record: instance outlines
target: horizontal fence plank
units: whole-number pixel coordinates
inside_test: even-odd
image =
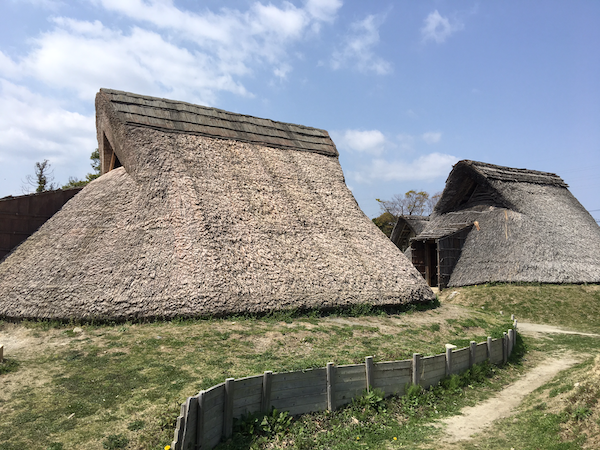
[[[463,349],[453,351],[452,359],[452,373],[455,374],[463,371],[469,368],[469,355],[470,353],[469,348],[461,348]]]
[[[491,351],[491,355],[490,359],[492,363],[497,364],[501,364],[503,360],[502,345],[502,340],[500,339],[494,339],[492,340]]]
[[[336,366],[336,374],[335,378],[336,382],[336,389],[340,387],[338,386],[343,383],[352,383],[357,381],[361,381],[366,388],[366,378],[365,365],[361,364],[357,365]]]
[[[383,390],[386,396],[393,395],[404,395],[406,385],[411,383],[412,379],[412,374],[405,375],[407,376],[399,377],[394,379],[390,378],[385,379],[375,383],[375,388]]]
[[[428,371],[445,370],[446,361],[445,354],[440,354],[434,356],[424,357],[422,360],[422,370],[424,373]]]
[[[388,361],[380,362],[376,363],[374,367],[377,372],[394,371],[404,369],[412,369],[412,360],[402,360],[400,361]]]
[[[475,351],[475,364],[479,364],[484,362],[487,358],[487,344],[488,343],[485,342],[477,344]]]
[[[272,392],[284,390],[287,388],[291,388],[295,389],[299,387],[314,385],[316,383],[326,383],[326,372],[325,368],[309,370],[302,372],[295,372],[277,373],[272,375]]]
[[[341,385],[336,386],[334,398],[336,402],[336,405],[349,399],[351,400],[354,397],[360,396],[366,390],[366,386],[365,381],[356,381]]]
[[[288,411],[290,415],[297,415],[317,411],[322,411],[327,409],[327,400],[326,394],[318,398],[285,399],[287,401],[273,401],[272,404],[274,408],[283,411]]]
[[[280,390],[273,387],[271,394],[271,402],[279,401],[291,398],[313,397],[321,395],[326,395],[327,391],[327,387],[325,382],[311,385],[309,386],[291,387],[286,389]]]

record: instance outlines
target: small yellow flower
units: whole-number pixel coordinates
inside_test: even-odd
[[[393,437],[393,440],[396,441],[397,441],[397,437]]]
[[[170,450],[171,448],[171,446],[170,445],[166,445],[164,448],[164,450]]]
[[[360,438],[361,437],[357,436],[356,440],[360,440]]]

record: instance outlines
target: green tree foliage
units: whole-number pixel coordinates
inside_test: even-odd
[[[86,185],[100,176],[100,159],[99,150],[95,149],[91,154],[90,159],[92,161],[90,164],[94,172],[87,174],[85,179],[81,180],[75,177],[70,177],[68,183],[62,186],[63,189],[78,187],[82,187]]]
[[[421,216],[431,214],[437,202],[441,196],[440,192],[431,196],[425,191],[410,190],[403,195],[395,194],[390,201],[386,200],[375,199],[380,203],[381,215],[371,220],[383,231],[386,236],[390,237],[394,226],[400,215],[416,215]]]
[[[394,226],[398,218],[394,216],[388,212],[384,212],[379,216],[372,219],[373,223],[388,237],[390,237]]]
[[[30,175],[26,175],[26,184],[32,187],[35,187],[35,192],[38,193],[44,192],[56,189],[56,186],[52,183],[53,177],[49,161],[46,159],[41,162],[35,162],[34,176]],[[30,188],[24,184],[23,189],[24,192],[30,192]]]

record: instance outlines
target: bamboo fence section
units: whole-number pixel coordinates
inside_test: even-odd
[[[517,321],[499,340],[488,337],[486,342],[478,343],[472,340],[468,347],[457,349],[448,346],[445,353],[426,357],[416,353],[408,360],[375,363],[370,355],[363,364],[337,366],[329,362],[326,367],[294,372],[278,373],[267,371],[261,375],[236,379],[230,377],[224,382],[199,392],[196,396],[190,397],[182,404],[171,446],[171,450],[210,450],[223,440],[230,438],[233,432],[233,421],[243,415],[259,411],[266,413],[273,408],[296,415],[312,412],[335,409],[351,402],[353,398],[361,396],[365,390],[376,388],[382,390],[386,396],[404,394],[407,385],[413,384],[428,388],[436,385],[446,376],[462,373],[473,366],[487,360],[498,365],[506,363],[515,345]]]

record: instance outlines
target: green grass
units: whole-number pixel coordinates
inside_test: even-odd
[[[600,413],[597,407],[600,396],[600,379],[598,375],[600,367],[600,360],[591,358],[571,369],[561,373],[552,381],[537,389],[527,397],[521,406],[521,411],[514,416],[499,421],[491,428],[471,442],[456,447],[465,450],[473,450],[477,449],[496,450],[511,448],[526,449],[577,450],[583,448],[596,449],[600,443]]]
[[[444,291],[444,296],[454,291],[460,292],[450,302],[497,312],[502,311],[507,315],[516,314],[517,320],[543,324],[548,324],[570,328],[577,330],[600,333],[600,285],[590,285],[502,284],[472,286]]]
[[[428,325],[407,326],[403,320],[421,312],[415,310],[393,313],[361,307],[357,318],[347,314],[282,314],[263,317],[236,317],[223,319],[181,320],[170,322],[103,324],[77,324],[84,332],[74,332],[74,325],[52,322],[0,323],[0,330],[9,333],[16,330],[42,342],[30,356],[13,358],[8,348],[10,370],[0,375],[1,382],[12,388],[0,398],[0,441],[3,449],[90,448],[162,449],[171,442],[180,405],[186,398],[229,377],[240,377],[259,374],[266,370],[279,372],[325,366],[330,360],[340,364],[363,363],[365,357],[373,355],[376,361],[406,359],[416,352],[426,355],[444,353],[444,344],[485,340],[486,335],[499,335],[511,325],[507,318],[481,311],[465,311],[465,326],[455,322],[451,328],[436,318],[436,309],[428,312],[432,317]]]

